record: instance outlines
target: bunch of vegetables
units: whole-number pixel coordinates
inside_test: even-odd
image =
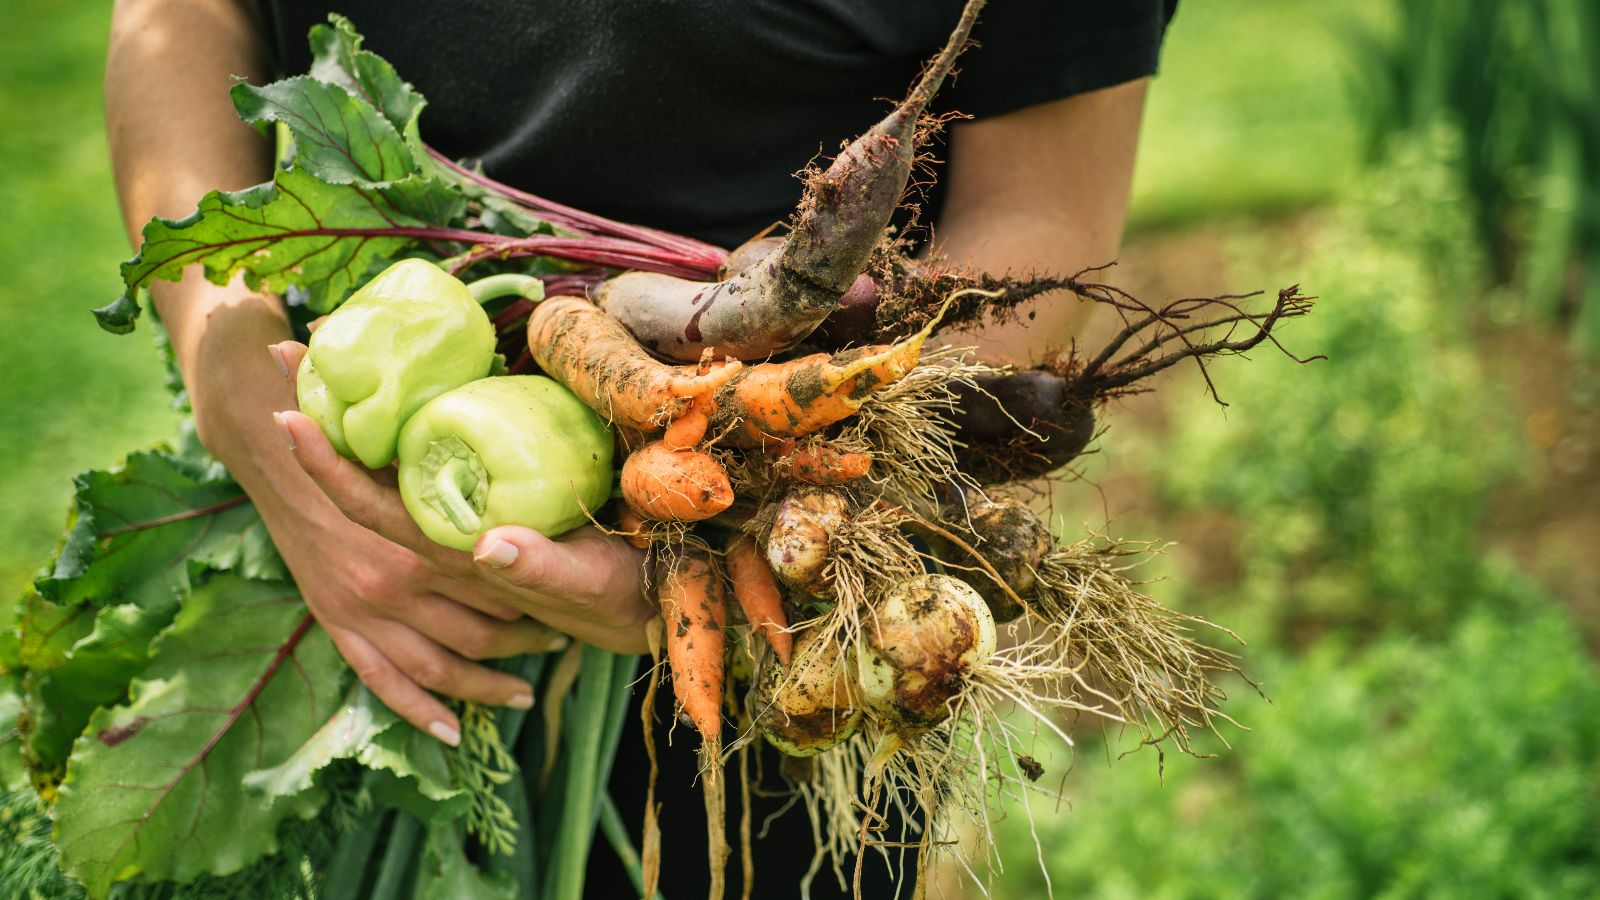
[[[122,267],[128,293],[96,314],[107,329],[132,329],[141,287],[200,263],[210,279],[286,293],[300,323],[322,316],[297,375],[298,401],[340,452],[374,468],[396,464],[406,508],[434,541],[468,549],[485,529],[512,522],[557,535],[588,520],[649,549],[649,587],[659,606],[649,692],[669,682],[683,721],[700,735],[713,897],[728,863],[726,766],[766,742],[792,759],[784,771],[819,834],[813,876],[827,863],[843,884],[874,849],[925,869],[965,816],[982,825],[996,801],[1045,788],[1030,742],[1043,734],[1068,742],[1059,714],[1084,711],[1133,729],[1148,743],[1188,750],[1190,731],[1219,721],[1217,673],[1236,671],[1233,657],[1193,640],[1190,620],[1145,597],[1127,571],[1147,547],[1097,536],[1065,546],[1025,501],[1027,481],[1061,470],[1091,442],[1100,407],[1165,367],[1256,348],[1311,302],[1291,287],[1262,312],[1231,296],[1148,304],[1085,273],[999,278],[912,256],[887,230],[932,122],[925,111],[967,40],[983,0],[969,0],[955,31],[900,105],[807,180],[786,236],[759,238],[733,251],[586,213],[505,186],[426,147],[417,125],[425,102],[339,18],[313,30],[311,74],[232,92],[242,118],[290,138],[274,181],[242,192],[208,194],[190,219],[149,223],[139,255]],[[123,470],[81,479],[77,521],[60,557],[24,600],[18,643],[5,649],[19,702],[20,761],[55,827],[43,849],[94,896],[167,883],[244,886],[274,864],[311,895],[426,896],[448,882],[453,896],[580,896],[584,859],[597,823],[650,897],[663,864],[653,788],[637,852],[604,788],[634,660],[583,648],[515,663],[545,684],[544,727],[526,727],[524,713],[464,708],[462,748],[451,752],[400,722],[353,682],[298,598],[246,499],[194,446],[133,456]],[[1052,292],[1111,307],[1126,326],[1097,354],[1064,353],[1026,372],[984,365],[940,333],[1014,315],[1021,302]],[[752,892],[750,816],[741,821],[745,894]],[[904,834],[883,835],[889,809],[899,810]]]

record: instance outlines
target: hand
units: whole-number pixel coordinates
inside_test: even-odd
[[[463,605],[504,620],[521,613],[599,647],[619,652],[643,652],[645,623],[656,614],[642,592],[643,552],[587,526],[553,541],[528,528],[503,526],[482,536],[473,554],[440,546],[423,535],[404,508],[390,472],[373,472],[337,454],[314,421],[296,411],[276,415],[298,463],[347,519],[370,536],[359,554],[339,553],[364,570],[359,585],[339,589],[340,602],[327,604],[335,622],[359,622],[372,632],[374,620],[403,618],[412,632],[434,638],[466,656],[498,655],[486,632],[460,623],[460,615],[438,620],[439,604],[397,599],[423,591],[442,602],[454,601],[460,614],[472,613]],[[387,665],[391,639],[396,653],[405,653],[414,641],[381,633],[382,653],[374,640],[337,642],[350,663],[377,694],[410,721],[413,716],[383,694],[375,680],[416,708],[427,695],[416,684],[451,694],[451,674],[435,658],[412,655]],[[307,348],[292,341],[271,347],[291,379]],[[413,683],[392,687],[407,670],[418,676]],[[531,620],[521,620],[520,628],[542,628]]]

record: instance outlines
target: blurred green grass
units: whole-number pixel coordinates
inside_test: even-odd
[[[6,123],[0,145],[0,196],[7,199],[7,214],[0,220],[0,297],[5,297],[6,319],[0,338],[5,377],[0,378],[0,495],[0,594],[11,597],[52,550],[64,524],[76,472],[115,463],[127,451],[173,434],[178,418],[169,409],[161,365],[147,328],[132,337],[111,336],[98,330],[88,310],[112,300],[120,288],[116,264],[131,254],[121,229],[107,156],[101,108],[101,74],[109,17],[108,5],[48,1],[31,6],[26,26],[0,29],[0,122]]]
[[[1326,201],[1357,173],[1361,158],[1362,139],[1345,73],[1349,56],[1341,32],[1352,24],[1380,22],[1387,7],[1381,0],[1361,0],[1335,5],[1294,0],[1266,3],[1231,0],[1180,3],[1162,52],[1161,72],[1151,85],[1135,176],[1129,231],[1167,228],[1234,217],[1256,217],[1303,211]]]
[[[1600,806],[1593,801],[1600,741],[1600,676],[1565,615],[1525,584],[1503,574],[1482,589],[1514,617],[1487,607],[1465,613],[1448,638],[1434,642],[1392,632],[1367,647],[1326,639],[1297,657],[1260,647],[1251,650],[1251,666],[1276,699],[1270,708],[1242,686],[1226,709],[1254,727],[1250,734],[1227,733],[1231,748],[1214,739],[1201,742],[1213,760],[1170,755],[1160,771],[1148,751],[1107,765],[1096,740],[1087,740],[1065,789],[1073,807],[1053,814],[1048,799],[1031,803],[1055,896],[1132,900],[1207,898],[1572,898],[1597,896],[1600,879],[1593,838],[1600,826]],[[1018,810],[1001,828],[1007,866],[996,896],[1044,898],[1046,890],[1023,815]]]

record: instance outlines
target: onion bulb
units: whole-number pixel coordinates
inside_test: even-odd
[[[766,545],[767,559],[775,574],[787,584],[818,597],[830,596],[833,592],[824,572],[829,556],[830,536],[845,525],[848,515],[848,504],[842,493],[824,488],[806,488],[792,491],[779,504]]]
[[[755,699],[757,712],[756,724],[768,742],[786,755],[800,757],[812,756],[838,745],[851,736],[859,725],[862,713],[852,698],[850,668],[842,663],[839,642],[818,638],[815,629],[797,634],[791,664],[786,670],[770,657],[757,679]]]
[[[997,646],[997,627],[986,602],[969,584],[947,575],[927,574],[896,584],[883,594],[864,617],[859,652],[859,668],[862,702],[872,713],[899,732],[918,733],[937,725],[950,715],[950,701],[963,691],[973,670],[994,654]]]

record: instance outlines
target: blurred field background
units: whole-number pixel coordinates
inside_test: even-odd
[[[1109,433],[1057,506],[1068,531],[1101,526],[1121,536],[1177,542],[1146,568],[1165,603],[1232,626],[1248,644],[1239,651],[1272,702],[1236,682],[1227,711],[1247,726],[1203,742],[1212,760],[1134,753],[1119,734],[1080,726],[1077,753],[1044,760],[1066,799],[1013,806],[997,830],[1003,897],[1060,896],[1123,897],[1600,897],[1600,397],[1600,10],[1584,0],[1364,0],[1348,4],[1187,0],[1175,20],[1147,113],[1130,229],[1115,281],[1150,299],[1302,284],[1321,304],[1283,333],[1292,349],[1331,357],[1302,367],[1266,351],[1212,367],[1226,409],[1209,400],[1192,369],[1108,412]],[[87,311],[115,295],[117,262],[129,255],[117,218],[99,114],[106,9],[45,0],[28,28],[0,28],[0,197],[0,287],[8,317],[0,336],[0,590],[17,592],[60,534],[75,473],[172,434],[176,426],[148,329],[122,339],[99,332]]]

